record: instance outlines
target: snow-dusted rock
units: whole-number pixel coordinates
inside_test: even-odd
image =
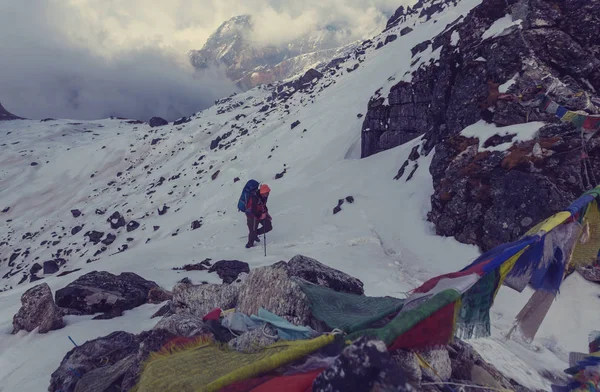
[[[48,392],[69,391],[103,392],[109,390],[119,390],[128,391],[137,383],[143,361],[149,356],[150,352],[157,351],[174,335],[163,329],[158,329],[136,335],[121,331],[113,333],[107,336],[89,341],[71,350],[63,359],[57,370],[53,371]]]
[[[209,284],[195,285],[188,283],[178,283],[173,290],[173,302],[174,312],[178,314],[191,314],[201,318],[215,308],[228,309],[236,307],[238,296],[240,289],[238,284],[223,285],[215,284]]]
[[[23,330],[30,332],[39,327],[38,333],[44,333],[64,327],[63,316],[63,312],[54,302],[50,288],[46,283],[35,286],[28,290],[22,295],[21,300],[22,306],[13,318],[13,334]]]
[[[155,283],[144,279],[134,273],[124,272],[117,276],[107,272],[94,271],[80,277],[65,287],[56,292],[56,302],[58,306],[77,310],[84,314],[107,313],[112,317],[120,315],[122,311],[131,309],[146,303],[149,291],[159,286]]]
[[[166,125],[168,125],[168,121],[160,117],[152,117],[149,121],[150,128],[151,127],[158,127]]]

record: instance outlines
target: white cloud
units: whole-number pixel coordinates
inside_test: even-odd
[[[152,0],[0,0],[0,101],[16,114],[33,118],[48,117],[94,118],[116,115],[145,119],[153,114],[172,118],[177,115],[191,113],[209,105],[214,99],[230,93],[236,88],[213,70],[209,78],[192,69],[187,62],[186,51],[200,49],[210,34],[224,21],[236,15],[251,13],[254,21],[254,39],[266,44],[279,44],[299,36],[318,27],[334,24],[350,32],[350,39],[359,39],[384,25],[387,15],[393,12],[404,0]]]

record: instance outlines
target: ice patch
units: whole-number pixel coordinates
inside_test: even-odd
[[[497,20],[486,30],[482,36],[482,40],[487,40],[487,39],[499,36],[507,29],[513,26],[521,26],[522,20],[512,21],[512,15],[508,14],[503,17]]]

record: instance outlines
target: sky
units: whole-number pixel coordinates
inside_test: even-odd
[[[360,39],[373,34],[383,27],[389,15],[407,0],[96,0],[0,0],[0,101],[6,109],[19,116],[36,119],[51,117],[57,118],[90,119],[105,118],[112,115],[146,120],[155,115],[172,120],[210,106],[216,99],[229,95],[237,90],[220,69],[196,70],[190,65],[186,54],[189,50],[201,48],[208,37],[225,20],[240,14],[252,14],[254,22],[253,38],[257,43],[278,45],[311,31],[331,24],[351,30],[351,38]]]

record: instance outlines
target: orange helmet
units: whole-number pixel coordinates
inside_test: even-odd
[[[269,194],[271,190],[267,184],[263,184],[260,186],[259,193],[262,195]]]

